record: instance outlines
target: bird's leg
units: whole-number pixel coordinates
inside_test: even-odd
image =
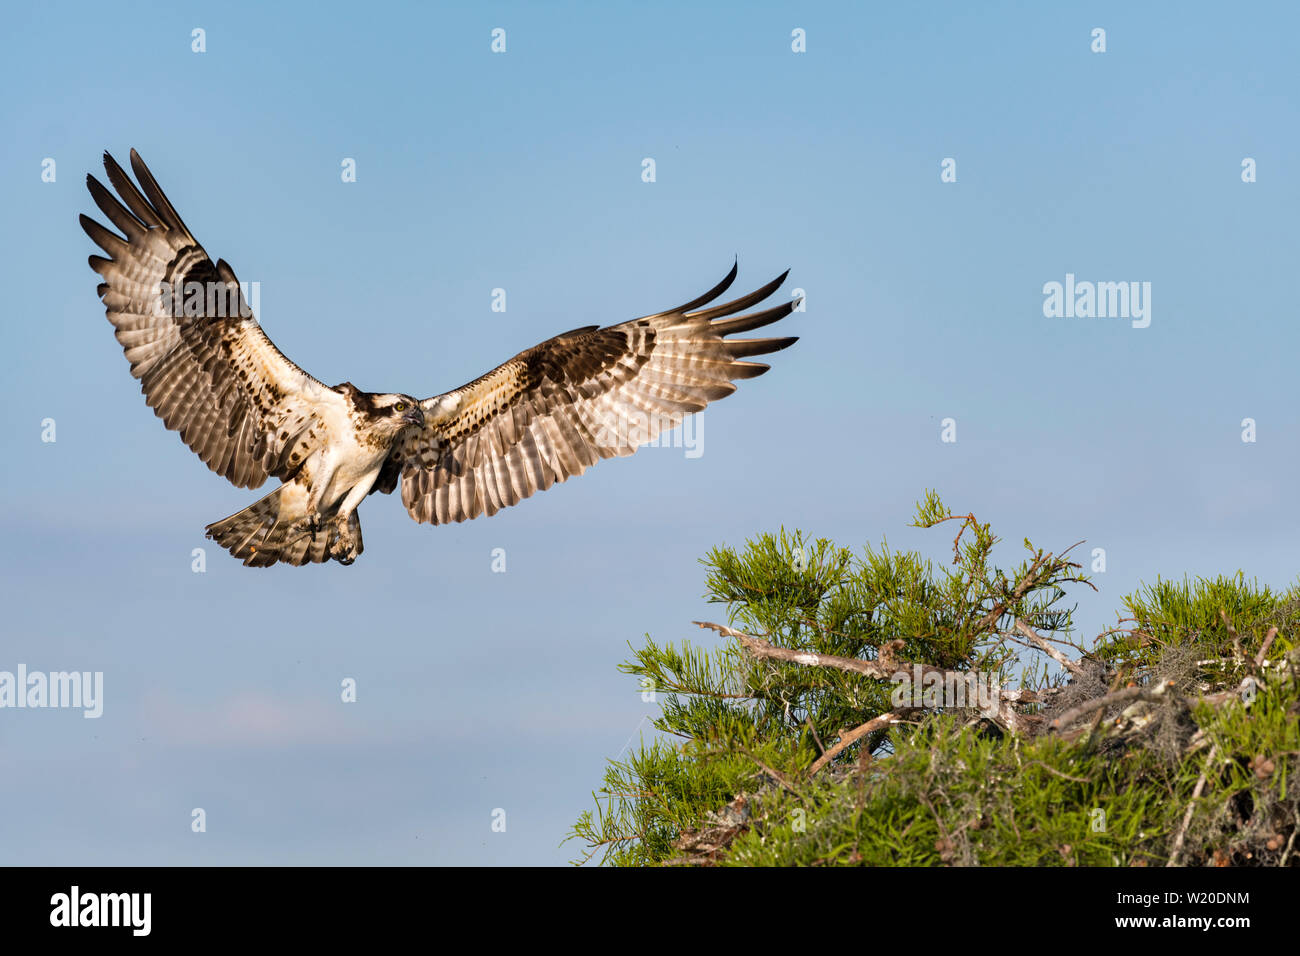
[[[319,464],[314,473],[302,479],[307,495],[303,525],[313,535],[327,528],[331,520],[321,513],[322,499],[332,480],[333,470],[321,452],[311,460]]]
[[[377,466],[373,471],[365,475],[356,484],[352,486],[337,507],[336,512],[337,520],[341,529],[345,527],[351,515],[361,503],[365,500],[379,473],[379,469]]]
[[[355,536],[352,532],[350,519],[354,511],[365,498],[378,475],[379,471],[377,467],[373,472],[363,477],[361,481],[351,488],[339,506],[333,520],[338,537],[331,549],[337,560],[344,564],[351,564],[361,552],[362,546],[359,525]]]
[[[308,495],[305,507],[305,514],[300,520],[301,525],[310,533],[314,535],[321,530],[325,525],[319,510],[321,495],[320,485],[313,487],[309,483],[308,488]]]

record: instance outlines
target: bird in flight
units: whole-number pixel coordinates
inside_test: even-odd
[[[129,155],[138,186],[107,152],[103,164],[116,195],[91,175],[86,183],[96,205],[121,234],[82,214],[80,224],[107,256],[90,255],[90,267],[104,279],[97,290],[148,405],[211,469],[241,488],[259,488],[270,476],[282,484],[240,512],[207,526],[207,535],[249,566],[338,562],[350,565],[364,549],[357,508],[371,492],[393,493],[400,481],[402,503],[416,522],[439,524],[493,514],[608,457],[625,455],[736,388],[732,381],[760,376],[770,366],[742,359],[785,349],[795,337],[728,339],[790,315],[800,300],[742,315],[777,291],[786,274],[749,294],[712,306],[735,280],[736,266],[710,291],[676,308],[610,326],[577,328],[536,345],[460,388],[421,400],[402,393],[369,393],[347,382],[328,388],[283,355],[261,329],[228,262],[208,258],[135,150]]]

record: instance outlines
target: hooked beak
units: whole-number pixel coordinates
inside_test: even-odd
[[[425,418],[422,409],[417,405],[411,408],[403,417],[403,421],[413,425],[423,426],[425,422]]]

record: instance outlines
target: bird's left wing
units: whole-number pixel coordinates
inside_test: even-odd
[[[786,278],[784,274],[759,290],[725,304],[700,309],[726,291],[737,274],[734,265],[729,275],[707,294],[674,309],[604,328],[592,326],[559,335],[526,351],[462,388],[422,401],[426,425],[400,439],[372,490],[391,492],[402,477],[402,501],[415,521],[439,524],[489,515],[583,471],[602,458],[627,455],[694,412],[736,390],[731,380],[756,377],[770,366],[740,359],[787,348],[796,338],[728,339],[729,335],[765,326],[792,313],[798,300],[748,315],[735,315],[770,296]]]

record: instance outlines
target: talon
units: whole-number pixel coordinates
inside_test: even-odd
[[[348,565],[354,562],[359,555],[361,550],[360,536],[352,534],[346,518],[337,522],[334,540],[332,546],[333,557],[342,564]]]

